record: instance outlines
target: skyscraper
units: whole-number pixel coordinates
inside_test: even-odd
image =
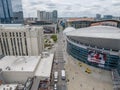
[[[53,16],[52,14],[53,18],[53,22],[56,23],[57,23],[58,15],[57,10],[55,10],[52,12]]]
[[[101,14],[96,14],[96,20],[100,20],[101,18]]]
[[[2,23],[6,24],[7,22],[7,24],[12,23],[23,23],[23,15],[22,4],[21,0],[0,0],[0,23]]]
[[[0,0],[0,22],[3,23],[11,23],[13,17],[13,13],[11,0]]]
[[[108,20],[113,19],[113,16],[111,15],[104,15],[103,19]]]
[[[38,9],[37,13],[38,21],[45,21],[46,19],[46,12],[44,11],[39,11]]]
[[[55,23],[57,22],[58,14],[57,15],[57,10],[51,11],[53,12],[40,11],[38,9],[37,13],[38,21],[45,21]]]

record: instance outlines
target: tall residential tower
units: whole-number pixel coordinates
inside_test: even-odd
[[[38,21],[45,21],[55,23],[57,23],[58,13],[57,15],[57,10],[51,11],[53,12],[40,11],[38,9],[37,14]]]

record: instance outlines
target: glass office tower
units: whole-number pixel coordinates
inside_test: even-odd
[[[23,23],[23,15],[22,4],[21,0],[0,0],[0,23],[4,24],[15,23]]]
[[[22,2],[21,0],[11,0],[13,13],[13,23],[23,23],[23,15]]]
[[[13,13],[11,0],[0,0],[0,22],[3,23],[11,23],[13,17]]]
[[[55,10],[51,13],[53,13],[53,22],[56,23],[57,23],[58,15],[57,10]]]

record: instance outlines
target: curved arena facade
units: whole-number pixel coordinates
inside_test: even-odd
[[[67,51],[70,55],[79,60],[89,65],[91,65],[95,67],[101,68],[109,70],[118,68],[118,64],[120,59],[120,29],[115,27],[107,26],[95,26],[91,27],[78,29],[75,29],[70,27],[66,28],[63,33],[64,33],[67,43]]]

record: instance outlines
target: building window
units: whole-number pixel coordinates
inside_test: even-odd
[[[25,43],[26,51],[26,55],[28,55],[28,53],[27,42],[26,37],[25,39]]]
[[[17,38],[17,42],[18,46],[19,55],[21,55],[20,48],[19,38]]]
[[[18,55],[17,51],[16,42],[16,41],[14,37],[14,43],[16,55]]]
[[[19,36],[21,37],[21,32],[19,32]]]
[[[10,37],[12,49],[13,53],[13,55],[15,55],[13,43],[12,37],[11,39]]]
[[[12,35],[13,33],[13,38],[15,36],[13,31]]]
[[[10,33],[10,38],[12,36],[10,31],[9,35]]]
[[[7,48],[4,37],[3,39],[3,42],[5,50],[5,54],[7,55]]]
[[[2,31],[2,37],[4,37],[4,33]]]
[[[26,33],[24,31],[24,37],[26,37]]]
[[[20,42],[21,48],[22,56],[24,54],[23,51],[22,39],[23,38],[20,38]]]
[[[7,37],[7,33],[5,33],[5,37]]]
[[[8,51],[9,56],[10,55],[9,44],[8,43],[8,39],[6,37],[6,44]]]
[[[16,32],[16,36],[18,37],[18,32]]]
[[[2,52],[3,56],[5,54],[3,48],[2,39],[0,37],[0,41]]]

